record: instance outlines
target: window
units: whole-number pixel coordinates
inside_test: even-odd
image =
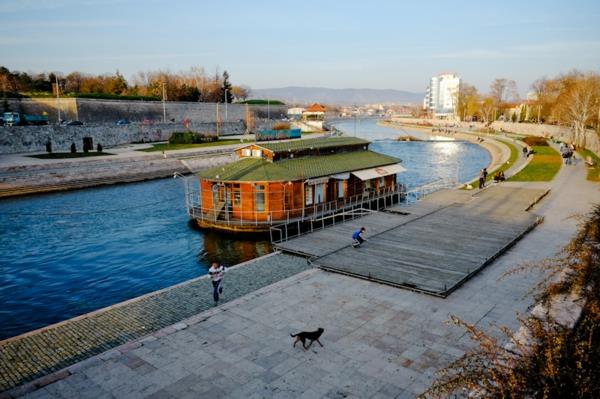
[[[256,185],[255,188],[255,210],[257,211],[261,211],[261,212],[265,210],[265,186],[263,185]]]
[[[236,207],[240,206],[241,200],[241,196],[240,185],[238,184],[234,184],[233,187],[233,203]]]
[[[317,184],[315,187],[315,203],[319,204],[325,202],[325,184]]]
[[[305,205],[312,205],[313,203],[313,186],[308,185],[306,186],[305,187]]]
[[[262,151],[259,149],[256,149],[252,150],[252,156],[255,157],[261,157],[262,155]]]
[[[337,183],[337,197],[340,198],[344,198],[344,181],[342,180],[338,180]]]
[[[385,186],[385,179],[384,177],[380,177],[379,180],[379,188],[384,188]]]
[[[252,153],[251,149],[242,149],[242,156],[249,157],[253,154]]]

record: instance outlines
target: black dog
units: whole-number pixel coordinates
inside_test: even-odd
[[[309,332],[300,332],[296,334],[289,334],[294,338],[295,338],[293,346],[295,346],[298,341],[302,342],[303,347],[305,350],[309,349],[314,341],[318,342],[321,347],[323,347],[319,340],[320,336],[324,333],[324,329],[319,327],[317,331]],[[310,342],[307,348],[306,344],[306,340],[310,340]]]

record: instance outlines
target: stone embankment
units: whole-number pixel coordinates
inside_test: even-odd
[[[193,153],[178,153],[176,157],[169,155],[165,158],[159,153],[136,156],[108,156],[74,162],[66,161],[43,164],[20,165],[0,167],[0,198],[47,192],[69,190],[111,184],[141,181],[172,176],[176,173],[183,174],[189,174],[205,168],[228,163],[234,159],[230,150],[216,150],[211,152]]]
[[[0,342],[0,397],[4,397],[1,392],[53,372],[66,375],[76,372],[67,368],[75,363],[117,347],[114,351],[106,353],[101,357],[108,359],[140,345],[135,343],[128,347],[127,342],[146,336],[144,342],[148,343],[187,327],[204,321],[206,316],[192,317],[214,307],[210,280],[207,275],[50,326],[14,337]],[[305,259],[283,254],[270,254],[238,265],[228,270],[222,302],[225,303],[311,268]],[[10,393],[15,396],[40,387],[28,384]],[[101,363],[100,358],[89,359]],[[49,376],[47,383],[56,377]]]
[[[193,123],[216,122],[218,112],[221,122],[245,120],[247,109],[258,119],[263,118],[280,119],[287,116],[287,107],[283,105],[249,105],[248,109],[245,104],[225,104],[189,102],[165,102],[163,115],[163,103],[159,101],[107,100],[103,99],[69,98],[62,98],[58,101],[54,98],[33,98],[29,99],[7,99],[10,111],[31,114],[47,113],[51,122],[55,123],[58,119],[58,110],[62,119],[80,120],[86,123],[97,123],[113,124],[120,119],[128,119],[135,122],[144,120],[161,121],[166,115],[166,120],[180,121],[187,118]]]
[[[552,137],[558,140],[568,142],[573,141],[574,134],[572,129],[568,127],[542,124],[526,123],[519,123],[496,121],[489,126],[479,122],[463,122],[433,119],[403,118],[392,118],[393,122],[410,125],[420,125],[424,127],[447,127],[451,126],[463,129],[469,129],[474,130],[487,128],[491,128],[495,131],[500,132],[510,132],[525,135],[539,136],[548,138]],[[585,147],[600,155],[600,137],[596,131],[588,130],[585,136]]]
[[[54,152],[69,151],[71,144],[75,143],[79,151],[83,148],[83,137],[92,137],[94,146],[99,143],[105,148],[126,144],[165,141],[175,132],[192,131],[213,133],[217,131],[216,122],[199,122],[186,125],[179,123],[158,123],[154,124],[134,123],[125,125],[107,124],[97,124],[77,126],[60,126],[56,125],[38,126],[18,126],[10,127],[6,126],[0,127],[0,154],[6,154],[36,152],[42,152],[46,150],[46,143],[50,141]],[[245,123],[237,122],[220,123],[219,135],[226,136],[245,134]]]

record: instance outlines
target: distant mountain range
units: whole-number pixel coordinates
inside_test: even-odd
[[[267,98],[281,100],[287,103],[291,103],[306,104],[316,102],[327,104],[346,105],[358,105],[378,103],[414,104],[421,103],[424,97],[424,93],[417,93],[405,91],[389,89],[335,89],[315,87],[282,87],[284,88],[261,89],[251,89],[251,98]]]

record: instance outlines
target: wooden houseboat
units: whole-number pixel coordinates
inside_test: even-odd
[[[312,220],[359,207],[378,209],[399,201],[401,191],[395,176],[404,170],[397,158],[370,151],[368,141],[352,137],[330,137],[280,142],[252,143],[236,150],[239,160],[224,166],[220,166],[199,172],[198,192],[188,192],[188,212],[200,227],[234,231],[269,231],[270,226],[301,221]]]

